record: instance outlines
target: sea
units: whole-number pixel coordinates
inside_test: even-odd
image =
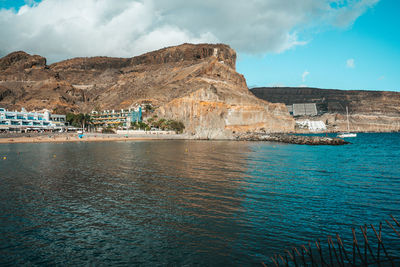
[[[0,144],[0,266],[194,266],[261,266],[263,262],[269,265],[274,254],[284,254],[286,250],[320,240],[325,244],[328,237],[339,234],[345,244],[352,243],[352,228],[359,232],[360,226],[371,224],[378,228],[380,222],[391,221],[390,215],[400,220],[400,133],[359,133],[357,137],[348,139],[352,144],[341,146],[311,146],[261,142],[164,140],[103,142]],[[389,253],[399,253],[400,242],[395,233],[389,229],[381,235]],[[369,239],[375,238],[370,232]]]

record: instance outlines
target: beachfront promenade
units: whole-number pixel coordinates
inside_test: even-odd
[[[74,133],[6,133],[0,134],[0,143],[40,143],[63,142],[73,142],[118,141],[141,140],[153,140],[160,139],[164,140],[179,139],[185,139],[188,137],[183,134],[177,134],[169,132],[155,131],[130,131],[130,133],[124,134],[113,134],[91,133],[78,134]]]

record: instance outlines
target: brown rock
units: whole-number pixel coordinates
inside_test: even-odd
[[[251,132],[252,133],[240,134],[236,134],[235,139],[239,141],[264,141],[284,143],[292,144],[307,145],[340,145],[351,144],[343,139],[338,138],[334,138],[319,136],[305,136],[282,134],[267,134],[263,133]]]
[[[302,88],[279,87],[275,88],[254,88],[250,91],[259,98],[274,103],[276,102],[288,104],[301,103],[316,103],[318,110],[321,114],[316,117],[312,117],[313,120],[321,120],[328,123],[328,127],[330,131],[347,131],[346,106],[349,110],[350,130],[360,132],[381,132],[400,131],[400,92],[359,90],[339,90],[311,88]]]
[[[242,132],[262,129],[267,132],[279,132],[294,131],[294,121],[289,115],[285,106],[281,104],[272,104],[257,98],[249,92],[244,77],[235,71],[236,53],[229,46],[221,44],[202,44],[198,45],[184,44],[179,46],[166,48],[131,58],[110,58],[106,57],[76,58],[45,66],[45,59],[20,52],[13,53],[0,60],[0,85],[4,87],[3,94],[8,96],[1,100],[0,105],[13,108],[39,109],[43,108],[89,112],[93,109],[116,109],[127,108],[137,103],[150,102],[159,107],[157,114],[166,118],[176,119],[185,122],[186,130],[195,138],[231,138],[233,132]]]

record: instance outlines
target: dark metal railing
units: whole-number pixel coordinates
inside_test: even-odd
[[[328,236],[327,243],[323,249],[321,246],[321,241],[319,240],[313,243],[309,242],[307,247],[303,245],[298,248],[294,247],[290,250],[285,250],[285,253],[272,256],[270,266],[296,266],[327,266],[331,267],[336,266],[400,266],[400,262],[399,251],[393,254],[383,242],[382,233],[383,225],[381,221],[377,230],[372,224],[368,226],[366,225],[360,227],[362,239],[358,241],[355,228],[352,228],[352,235],[353,237],[352,244],[345,245],[338,233],[335,237]],[[389,230],[393,230],[396,238],[399,240],[399,245],[395,249],[400,249],[400,224],[391,214],[391,221],[385,220]],[[263,267],[268,264],[262,263]],[[372,234],[369,238],[368,234]]]

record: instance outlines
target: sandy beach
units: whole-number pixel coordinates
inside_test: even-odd
[[[0,144],[11,143],[54,143],[77,142],[97,142],[120,141],[149,140],[166,140],[187,139],[186,135],[176,134],[157,134],[153,133],[133,135],[102,134],[97,133],[91,133],[85,134],[81,137],[75,133],[44,133],[42,134],[13,134],[0,136]]]

